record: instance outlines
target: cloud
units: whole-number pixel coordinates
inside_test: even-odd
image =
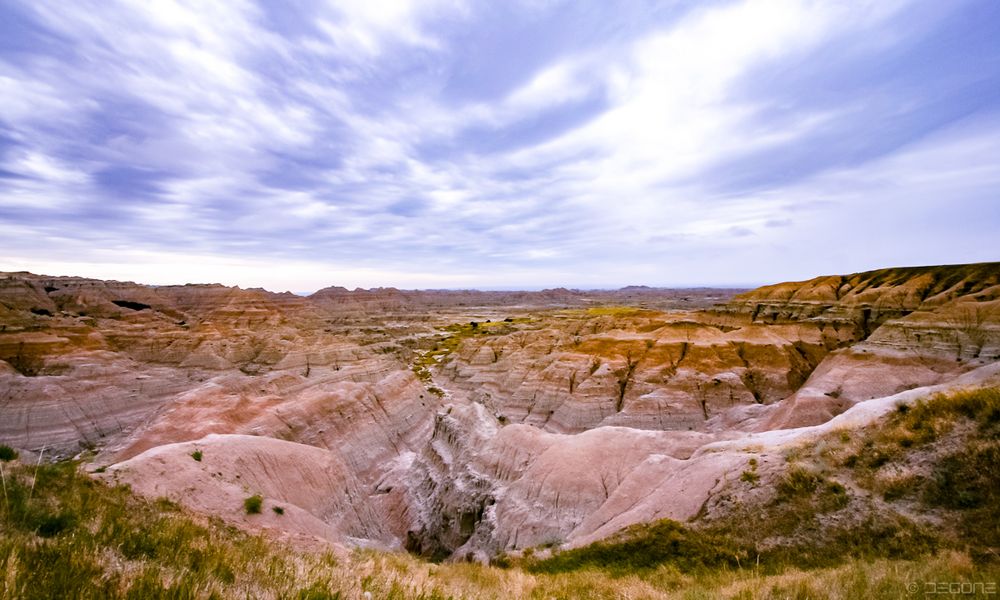
[[[559,2],[494,4],[451,1],[284,3],[245,0],[206,6],[183,1],[25,2],[0,9],[15,28],[0,48],[0,229],[7,241],[0,268],[69,267],[113,274],[146,263],[179,274],[188,260],[219,268],[238,263],[267,286],[286,265],[303,265],[296,289],[335,284],[528,286],[763,281],[887,261],[950,262],[983,258],[984,251],[964,242],[963,232],[999,224],[984,200],[999,187],[989,139],[1000,104],[1000,14],[988,0],[928,5],[902,1],[743,0],[655,6],[637,2],[605,7]],[[891,241],[872,243],[822,229],[833,223]],[[917,247],[912,240],[933,235],[941,242]],[[966,213],[947,215],[947,203],[966,207]],[[891,231],[892,218],[908,225]]]

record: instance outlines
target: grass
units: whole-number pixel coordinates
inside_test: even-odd
[[[760,474],[757,472],[758,462],[756,458],[749,458],[748,465],[749,468],[741,473],[740,480],[753,486],[756,486],[760,481]]]
[[[198,520],[184,514],[175,503],[138,500],[125,486],[110,487],[79,472],[74,462],[38,466],[14,464],[6,474],[7,496],[0,500],[0,599],[19,598],[217,598],[230,597],[293,598],[318,585],[334,593],[328,573],[337,561],[327,553],[289,555],[263,538],[247,535],[213,520]]]
[[[696,531],[671,520],[662,520],[654,523],[638,525],[626,529],[609,540],[599,541],[584,547],[559,552],[549,558],[527,562],[525,567],[529,572],[562,573],[590,568],[602,569],[616,575],[620,575],[649,570],[667,563],[684,572],[700,568],[738,567],[741,559],[746,560],[748,549],[721,536]]]
[[[260,514],[262,510],[263,500],[262,495],[256,494],[245,499],[243,504],[247,515]]]
[[[28,500],[36,466],[10,462],[6,468],[8,497],[0,503],[0,600],[27,598],[262,598],[267,599],[356,600],[368,591],[373,598],[440,600],[459,599],[738,598],[742,599],[906,597],[907,585],[916,582],[998,582],[1000,571],[995,565],[978,566],[963,552],[923,553],[911,560],[844,557],[835,564],[818,568],[799,567],[791,558],[780,564],[766,557],[755,563],[748,541],[718,533],[694,531],[670,521],[638,527],[593,547],[559,553],[549,560],[503,568],[472,564],[431,564],[408,555],[361,550],[345,555],[297,550],[277,541],[241,532],[216,520],[189,515],[174,502],[141,500],[123,486],[113,487],[84,475],[70,462],[39,466],[33,496]]]
[[[971,557],[978,564],[995,564],[1000,558],[1000,422],[1000,389],[984,388],[930,396],[910,405],[903,405],[870,426],[852,432],[836,431],[810,445],[788,451],[788,469],[770,477],[771,499],[736,506],[726,514],[704,525],[707,531],[723,534],[733,539],[754,540],[753,550],[769,568],[831,567],[848,558],[884,558],[913,560],[940,551],[955,551]],[[747,482],[755,471],[751,467],[740,479]]]
[[[635,307],[623,306],[602,306],[598,307],[593,307],[586,309],[586,316],[608,316],[625,318],[626,317],[648,316],[660,314],[656,311]]]
[[[562,318],[581,319],[600,317],[628,318],[635,317],[655,317],[664,314],[660,311],[633,306],[615,305],[607,305],[603,306],[595,306],[587,308],[572,308],[560,309],[554,313]],[[661,322],[658,326],[662,326]]]
[[[1000,544],[1000,455],[1000,388],[975,388],[948,394],[938,394],[922,399],[911,405],[901,405],[878,427],[867,430],[854,451],[844,458],[843,465],[852,470],[862,485],[881,495],[885,501],[909,501],[925,512],[943,512],[954,517],[956,542],[965,544],[973,553],[995,554]],[[899,475],[892,474],[901,465],[907,472]]]
[[[516,330],[516,326],[531,323],[532,319],[526,318],[509,318],[504,320],[453,324],[443,328],[440,335],[435,339],[431,348],[418,355],[411,367],[415,375],[424,383],[429,386],[428,391],[442,397],[445,393],[438,388],[432,386],[433,380],[431,372],[431,368],[442,361],[448,356],[459,348],[464,341],[475,336],[485,336],[506,334]]]
[[[728,552],[749,554],[765,573],[776,574],[793,569],[836,568],[846,561],[883,559],[913,561],[942,552],[956,552],[971,559],[978,569],[996,570],[1000,554],[1000,390],[989,387],[931,396],[899,408],[870,426],[853,432],[836,431],[806,447],[790,450],[786,471],[769,474],[766,483],[753,462],[740,476],[740,483],[761,490],[755,496],[733,500],[730,509],[698,524],[699,533],[723,540],[739,540]]]
[[[200,450],[195,450],[195,451],[191,453],[191,457],[197,462],[201,462],[203,458],[203,452]]]
[[[7,445],[0,445],[0,461],[6,462],[14,460],[18,457],[18,453],[14,449]]]

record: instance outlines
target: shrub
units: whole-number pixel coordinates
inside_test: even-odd
[[[19,453],[11,447],[7,445],[0,445],[0,460],[5,462],[13,460],[17,458]]]
[[[195,451],[191,453],[191,457],[196,461],[201,462],[203,457],[203,454],[201,450],[195,450]]]
[[[760,478],[759,474],[751,470],[746,470],[741,473],[740,480],[755,486],[759,482]]]
[[[41,537],[48,538],[53,537],[66,530],[71,528],[76,524],[77,520],[76,516],[69,512],[62,512],[52,515],[45,515],[38,518],[36,530],[37,534]]]
[[[882,491],[883,499],[889,502],[897,500],[906,496],[920,487],[920,476],[909,475],[911,476],[905,476],[892,478],[886,481],[882,485]]]
[[[789,471],[776,487],[780,498],[791,498],[811,495],[815,491],[822,480],[820,476],[812,472],[800,467],[795,467]]]
[[[278,515],[283,515],[285,511],[283,507],[279,506],[275,506],[271,508],[273,512]]]
[[[262,509],[263,499],[261,495],[257,494],[249,497],[244,500],[244,507],[247,514],[260,514]]]

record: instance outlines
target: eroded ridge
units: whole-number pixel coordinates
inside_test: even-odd
[[[0,275],[0,441],[23,450],[62,458],[85,451],[102,475],[152,497],[165,496],[196,511],[306,543],[403,548],[437,558],[481,559],[530,547],[580,546],[634,525],[664,518],[707,523],[760,493],[758,482],[778,481],[789,466],[789,452],[841,429],[862,429],[891,410],[937,391],[998,384],[1000,345],[1000,264],[993,264],[893,269],[769,286],[737,295],[733,291],[630,288],[616,291],[430,292],[328,288],[308,297],[210,285],[154,287],[128,283],[14,273]],[[254,495],[284,511],[249,516],[242,499]]]

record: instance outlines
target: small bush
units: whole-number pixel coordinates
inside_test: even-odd
[[[823,487],[819,498],[818,509],[824,512],[838,510],[847,506],[850,500],[845,487],[837,481],[828,481]]]
[[[828,493],[835,495],[842,495],[846,494],[846,490],[843,485],[834,481],[832,481],[827,483],[825,490]]]
[[[201,450],[195,450],[195,451],[191,453],[191,457],[197,462],[201,462],[203,457],[203,454]]]
[[[856,453],[845,458],[842,465],[854,469],[865,469],[876,470],[892,461],[900,452],[900,447],[907,448],[913,445],[912,442],[901,442],[895,445],[881,443],[877,444],[869,438]],[[904,436],[900,439],[910,439],[909,436]]]
[[[755,485],[759,482],[760,478],[759,474],[751,470],[747,470],[742,472],[740,479],[742,481],[750,484]]]
[[[904,497],[920,487],[919,477],[915,476],[905,476],[891,479],[882,484],[882,491],[883,499],[888,502],[894,501]]]
[[[283,507],[279,506],[275,506],[271,508],[273,512],[278,515],[283,515],[285,511]]]
[[[36,533],[41,537],[48,538],[53,537],[72,527],[76,524],[77,519],[74,514],[67,512],[62,512],[52,515],[45,515],[37,519]]]
[[[244,500],[244,507],[247,514],[260,514],[262,510],[263,500],[262,495],[256,494],[249,497]]]
[[[787,499],[790,498],[812,495],[816,490],[822,479],[819,475],[800,467],[796,467],[791,469],[779,483],[777,487],[779,497]]]
[[[17,458],[19,453],[11,447],[7,445],[0,445],[0,461],[8,462]]]

